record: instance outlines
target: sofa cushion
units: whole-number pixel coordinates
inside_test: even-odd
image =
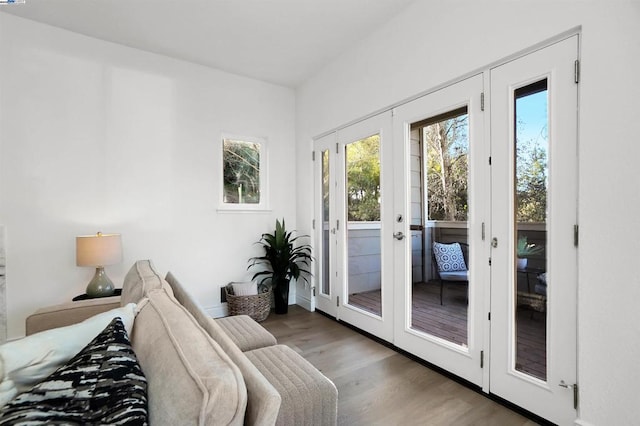
[[[177,300],[187,309],[214,340],[219,344],[241,371],[247,388],[247,400],[246,424],[257,425],[274,425],[281,402],[281,397],[277,391],[265,378],[234,343],[227,334],[219,327],[218,323],[206,315],[199,305],[184,288],[170,271],[165,278],[170,285]],[[270,335],[264,328],[247,316],[250,321]]]
[[[2,372],[0,390],[0,407],[17,394],[28,389],[51,374],[77,354],[116,317],[121,318],[128,332],[132,331],[135,315],[136,304],[129,304],[123,307],[104,312],[77,324],[53,329],[34,334],[20,339],[8,342],[0,346],[0,368]]]
[[[468,281],[468,271],[463,271],[443,272],[439,272],[440,278],[445,281]]]
[[[277,344],[276,338],[267,330],[248,315],[236,315],[228,317],[218,318],[214,320],[243,352]]]
[[[170,288],[155,269],[150,260],[138,260],[130,269],[124,279],[121,297],[121,305],[123,306],[129,303],[137,303],[146,296],[149,291],[166,287],[169,292],[171,292]]]
[[[276,424],[283,425],[335,425],[337,421],[337,400],[338,396],[336,386],[311,364],[290,348],[283,345],[276,345],[245,352],[248,358],[277,390],[281,394],[282,401]]]
[[[85,347],[65,365],[56,371],[44,381],[39,383],[7,404],[0,413],[0,424],[147,424],[147,395],[146,380],[132,349],[122,320],[117,316]]]
[[[222,345],[225,350],[224,344],[220,340],[219,336],[224,336],[230,339],[242,352],[266,346],[275,345],[277,342],[275,337],[257,322],[247,315],[241,315],[215,319],[210,318],[199,305],[184,288],[183,286],[171,272],[167,272],[166,280],[169,284],[176,297],[191,313],[216,341]],[[216,324],[208,324],[213,320]]]
[[[187,310],[169,293],[170,289],[164,288],[146,291],[148,298],[140,309],[132,333],[132,344],[148,382],[150,424],[159,425],[193,424],[210,425],[243,424],[247,401],[246,388],[240,371],[218,344],[207,333]]]
[[[65,303],[46,307],[39,309],[27,318],[25,323],[27,336],[42,331],[65,326],[76,324],[86,319],[103,312],[120,307],[121,296],[111,296]]]

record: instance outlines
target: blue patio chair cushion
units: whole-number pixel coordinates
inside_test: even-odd
[[[439,272],[443,273],[461,271],[467,271],[468,269],[466,265],[461,247],[459,243],[446,244],[434,242],[433,247],[434,254]]]

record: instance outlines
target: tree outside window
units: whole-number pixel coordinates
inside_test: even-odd
[[[468,116],[466,112],[454,117],[438,121],[423,128],[423,140],[426,147],[427,169],[428,219],[446,221],[466,221],[468,216]]]
[[[348,221],[380,221],[380,199],[381,195],[380,184],[380,135],[376,135],[351,143],[346,146],[347,195],[348,215]]]
[[[516,99],[516,157],[515,168],[516,198],[516,222],[542,223],[546,222],[547,204],[548,168],[548,161],[547,156],[549,147],[548,136],[548,116],[546,81],[545,89],[534,93],[526,93]]]
[[[251,142],[240,140],[224,138],[223,143],[223,202],[229,204],[260,204],[261,200],[261,193],[260,189],[261,183],[260,175],[261,157],[261,144],[256,142]]]

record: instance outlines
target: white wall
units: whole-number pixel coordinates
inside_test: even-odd
[[[135,260],[150,258],[162,274],[171,269],[206,309],[213,311],[220,307],[220,287],[232,280],[248,279],[247,259],[259,252],[254,244],[262,233],[273,229],[276,217],[286,217],[288,227],[295,228],[295,164],[281,161],[294,153],[295,98],[292,90],[98,40],[0,13],[0,223],[6,225],[7,257],[7,294],[9,338],[24,334],[24,317],[40,307],[67,301],[83,292],[94,271],[75,266],[75,236],[101,231],[122,233],[124,263],[105,268],[117,287]],[[220,133],[267,137],[269,153],[270,213],[218,213]]]
[[[297,212],[299,229],[309,230],[312,216],[312,175],[308,172],[312,137],[452,79],[575,27],[582,26],[582,81],[580,85],[580,177],[579,208],[581,232],[579,259],[578,332],[579,336],[578,363],[581,402],[579,416],[583,425],[635,424],[640,414],[640,398],[637,387],[640,377],[640,323],[637,312],[640,299],[640,278],[634,269],[640,249],[640,177],[637,171],[640,158],[640,121],[637,117],[640,94],[640,1],[495,1],[487,2],[418,0],[397,17],[379,29],[356,48],[330,63],[297,91],[296,133],[299,162]]]

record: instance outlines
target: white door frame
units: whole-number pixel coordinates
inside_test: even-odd
[[[393,225],[393,172],[392,117],[391,112],[387,111],[354,124],[338,131],[338,140],[337,183],[339,199],[336,204],[337,217],[341,224],[336,233],[338,240],[338,274],[340,278],[340,299],[337,318],[389,342],[393,342],[393,237],[392,233]],[[381,315],[379,316],[347,303],[348,299],[348,232],[349,223],[347,219],[346,196],[339,196],[345,192],[346,183],[345,155],[345,148],[348,144],[368,137],[376,134],[380,134],[380,168],[381,202],[380,238],[381,254]]]
[[[393,209],[393,157],[391,112],[387,111],[351,125],[338,131],[317,139],[314,144],[315,159],[315,216],[316,228],[315,232],[318,249],[316,256],[322,255],[324,249],[322,211],[322,151],[329,150],[331,182],[330,211],[330,273],[331,277],[330,296],[322,293],[322,284],[325,273],[322,269],[322,259],[316,259],[316,273],[318,288],[316,295],[316,307],[324,312],[389,342],[393,342],[393,237],[392,233]],[[345,147],[349,144],[376,134],[380,134],[380,164],[381,202],[380,240],[381,250],[381,295],[382,311],[380,316],[373,314],[348,303],[348,232],[349,224],[346,211],[346,192]]]
[[[336,222],[335,196],[336,186],[336,158],[335,153],[338,135],[334,132],[314,141],[314,182],[315,250],[314,256],[315,274],[315,307],[329,315],[337,317],[336,301],[337,283],[337,262],[336,253],[337,249],[335,236]],[[329,220],[325,222],[323,216],[323,158],[323,152],[328,152],[329,170]],[[328,292],[323,291],[323,285],[326,278],[328,282]],[[328,236],[325,241],[324,231],[328,232]],[[324,252],[328,253],[328,259],[324,257]],[[328,260],[329,265],[325,265]]]
[[[499,243],[491,250],[492,266],[491,313],[491,392],[544,418],[559,424],[569,424],[576,419],[573,390],[559,386],[562,381],[571,387],[577,382],[577,355],[577,249],[574,245],[574,227],[577,223],[577,85],[574,80],[574,67],[578,51],[577,35],[490,70],[491,89],[492,211],[492,235]],[[515,369],[515,327],[514,315],[517,298],[513,283],[516,278],[515,264],[514,161],[514,90],[545,78],[548,85],[548,131],[549,137],[548,160],[549,180],[547,200],[547,273],[548,280],[546,309],[547,377],[545,382]]]
[[[508,280],[509,271],[506,263],[512,261],[502,250],[513,253],[513,244],[507,243],[510,239],[508,232],[499,229],[497,220],[490,221],[493,200],[483,212],[485,219],[484,233],[486,238],[474,248],[480,258],[477,262],[493,262],[492,268],[477,269],[477,281],[487,283],[482,295],[482,310],[484,318],[481,322],[481,332],[484,349],[484,367],[480,383],[484,392],[491,392],[521,407],[550,420],[562,423],[568,418],[575,419],[575,412],[558,420],[552,415],[546,414],[545,408],[549,401],[549,395],[572,405],[573,399],[572,390],[559,387],[556,381],[563,380],[570,385],[577,382],[576,368],[577,338],[575,334],[577,319],[576,286],[572,289],[550,289],[550,322],[556,321],[552,310],[561,308],[556,304],[563,298],[572,298],[566,310],[574,318],[573,335],[569,336],[570,359],[551,363],[547,383],[543,385],[530,380],[524,380],[527,384],[547,394],[547,397],[539,398],[527,394],[524,398],[500,391],[500,380],[493,376],[498,373],[522,382],[522,377],[515,375],[505,366],[509,364],[509,352],[498,354],[496,336],[498,332],[494,325],[497,316],[501,314],[500,308],[496,309],[500,301],[497,294],[498,290],[489,284],[497,279]],[[484,127],[483,144],[488,151],[486,157],[496,161],[500,159],[492,140],[498,128],[492,117],[495,102],[490,74],[502,66],[534,55],[566,40],[574,40],[575,44],[570,50],[577,59],[577,45],[580,31],[577,27],[557,36],[484,67],[390,106],[386,111],[393,111],[396,115],[403,106],[420,98],[437,92],[447,87],[479,74],[483,76],[485,91],[485,112],[488,121]],[[395,331],[389,340],[401,349],[404,344],[402,334],[407,332],[407,321],[405,309],[407,294],[404,286],[396,286],[394,290],[393,319]],[[392,240],[395,264],[402,262],[401,267],[396,268],[395,281],[404,283],[409,272],[406,261],[411,259],[407,244],[396,244]],[[406,213],[409,208],[407,204],[408,196],[404,191],[395,191],[394,209],[390,214]],[[394,155],[395,180],[402,182],[403,177],[399,177],[406,165],[406,152],[396,148],[400,155]],[[508,191],[495,184],[495,179],[491,177],[491,183],[487,183],[484,191],[476,190],[475,193],[492,200],[497,191]],[[398,118],[394,118],[394,145],[404,145],[406,127],[397,124]],[[410,237],[409,221],[405,219],[404,223],[393,222],[393,232],[401,232]],[[563,339],[554,331],[549,329],[548,340],[551,350],[559,345]],[[336,318],[340,318],[338,311],[330,308],[322,309],[318,292],[316,293],[317,307],[328,313],[335,312]],[[576,265],[575,270],[577,276],[577,249],[569,258],[570,263]],[[574,162],[576,167],[574,176],[577,198],[577,147],[576,145]],[[490,249],[491,238],[495,236],[499,242],[497,249]],[[576,122],[573,126],[575,133],[573,140],[577,145],[577,111]],[[348,126],[333,131],[329,136],[335,139],[337,134]],[[417,121],[416,117],[405,120],[405,124]],[[573,75],[573,68],[562,72]],[[513,331],[501,331],[503,337]],[[316,237],[319,228],[316,214]],[[566,372],[561,378],[559,373],[561,369]],[[577,95],[574,104],[577,109]],[[557,108],[550,102],[550,108]],[[578,224],[576,211],[575,224]],[[430,358],[422,357],[431,363]],[[332,302],[335,307],[335,297]],[[553,140],[558,137],[552,135]]]
[[[468,240],[470,244],[470,257],[468,266],[470,270],[469,299],[467,323],[467,348],[411,328],[412,248],[410,238],[395,246],[395,344],[400,348],[418,356],[479,386],[484,383],[481,365],[482,352],[485,348],[484,330],[485,322],[484,294],[485,288],[482,284],[488,275],[486,244],[482,240],[482,227],[487,211],[486,194],[488,178],[488,166],[486,159],[485,146],[482,142],[484,133],[484,113],[480,110],[484,76],[480,73],[396,108],[394,112],[395,184],[395,203],[398,208],[397,213],[407,218],[401,223],[395,222],[395,231],[410,236],[411,200],[411,183],[409,159],[410,130],[411,124],[466,106],[469,119],[468,133],[469,145],[469,196],[470,214],[468,220]]]

